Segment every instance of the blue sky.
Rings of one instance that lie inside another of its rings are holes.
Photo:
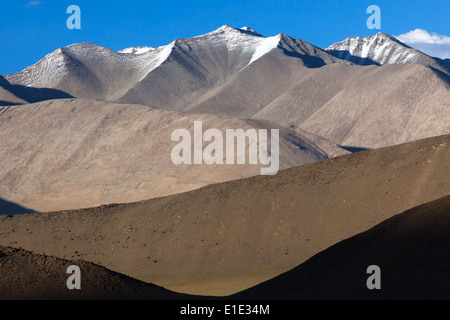
[[[134,46],[156,46],[165,45],[177,38],[186,38],[210,32],[225,24],[235,27],[249,26],[265,36],[272,36],[281,32],[296,38],[303,39],[320,47],[325,47],[351,36],[369,36],[381,31],[394,35],[405,34],[416,29],[421,29],[441,35],[450,36],[450,1],[446,0],[419,1],[415,0],[350,0],[336,1],[298,0],[294,1],[282,0],[253,1],[235,0],[154,1],[150,0],[130,0],[126,1],[108,0],[43,0],[37,1],[23,0],[3,0],[0,6],[0,74],[16,73],[35,63],[45,55],[61,47],[80,42],[90,42],[116,50]],[[382,30],[369,30],[365,24],[369,16],[365,10],[371,5],[377,5],[381,8]],[[81,9],[81,30],[70,30],[65,26],[69,16],[66,12],[68,5],[78,5]]]

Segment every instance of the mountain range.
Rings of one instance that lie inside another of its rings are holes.
[[[382,33],[366,38],[353,37],[324,49],[282,34],[266,38],[250,28],[237,29],[226,25],[210,33],[187,39],[177,39],[163,47],[133,47],[116,52],[90,43],[83,43],[60,48],[18,74],[6,75],[0,81],[0,100],[9,105],[55,98],[76,98],[99,99],[130,104],[140,104],[171,111],[234,116],[274,121],[286,127],[298,128],[317,135],[339,145],[366,148],[384,147],[450,132],[449,90],[450,80],[448,60],[433,58],[402,43],[394,37]]]

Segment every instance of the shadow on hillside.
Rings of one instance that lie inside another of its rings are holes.
[[[13,102],[0,100],[0,106],[12,106],[19,105],[22,103],[15,103]]]
[[[430,67],[430,69],[434,71],[440,79],[447,83],[449,86],[450,84],[450,74],[448,74],[444,72],[433,67]],[[449,71],[450,69],[450,64],[449,66]]]
[[[339,145],[339,147],[343,149],[352,153],[356,153],[370,150],[372,149],[360,147],[346,146]]]
[[[449,74],[450,74],[450,59],[442,59],[435,57],[433,57],[444,70],[445,71]]]
[[[358,65],[372,65],[381,66],[379,63],[371,59],[367,58],[363,58],[356,56],[351,55],[349,51],[347,50],[327,50],[328,53],[336,57],[341,59],[345,59]]]
[[[450,296],[450,279],[448,270],[450,261],[450,196],[423,205],[391,218],[365,232],[343,241],[323,251],[304,263],[288,272],[231,297],[235,299],[279,299],[288,300],[293,299],[306,300],[311,299],[324,300],[370,300],[374,299],[389,300],[433,300],[448,300]],[[367,283],[374,271],[368,272],[368,266],[378,266],[381,270],[380,276],[381,290],[369,290]]]
[[[47,100],[73,98],[72,96],[65,92],[60,90],[47,88],[39,88],[29,87],[17,84],[11,84],[5,77],[0,75],[0,87],[1,87],[15,95],[17,97],[29,103],[33,103]]]
[[[0,198],[0,215],[15,215],[31,213],[37,213],[37,211],[24,207],[12,202],[8,201],[4,199]]]
[[[299,58],[303,61],[305,66],[309,68],[320,68],[326,65],[326,64],[323,59],[322,59],[318,57],[308,55],[304,55],[292,52],[282,48],[282,51],[283,49],[285,55],[292,57]]]

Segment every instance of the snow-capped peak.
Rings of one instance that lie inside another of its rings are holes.
[[[196,48],[200,50],[213,47],[220,48],[226,48],[227,52],[236,60],[241,67],[249,64],[257,60],[278,46],[280,40],[279,36],[271,37],[264,37],[251,28],[250,27],[236,28],[230,26],[226,24],[218,29],[203,35],[185,39],[176,39],[176,45],[190,51]]]
[[[263,37],[262,35],[257,32],[253,29],[249,27],[236,28],[232,27],[227,24],[218,29],[203,35],[199,36],[197,37],[211,36],[217,35],[220,34],[231,34],[244,36]]]
[[[420,57],[421,53],[411,48],[394,37],[381,32],[377,34],[369,37],[350,37],[341,42],[336,43],[324,49],[329,53],[334,55],[342,59],[348,60],[358,64],[364,65],[375,64],[381,65],[386,64],[405,64],[416,63]]]

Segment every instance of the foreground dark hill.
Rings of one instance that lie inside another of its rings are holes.
[[[422,300],[450,298],[450,281],[448,275],[450,240],[450,196],[417,207],[384,221],[370,230],[343,241],[316,255],[291,271],[239,293],[226,297],[233,300],[288,300],[349,299],[353,300],[368,299],[407,299]],[[156,286],[144,283],[93,264],[78,260],[70,261],[48,256],[38,255],[19,249],[0,247],[0,299],[178,299],[197,299],[201,297],[177,294]],[[82,273],[82,291],[71,291],[66,288],[67,266],[78,265]],[[375,264],[381,268],[381,290],[369,290],[366,285],[369,276],[366,272],[367,268]]]
[[[74,261],[65,260],[54,257],[39,255],[20,249],[5,247],[0,247],[0,300],[38,300],[87,299],[91,300],[104,299],[184,299],[184,295],[174,293],[159,287],[139,281],[87,262],[78,260]],[[68,290],[66,283],[71,274],[67,274],[67,268],[73,265],[79,266],[81,273],[81,290]]]
[[[78,258],[100,264],[110,269],[143,281],[156,284],[174,291],[205,295],[228,295],[243,290],[288,271],[336,243],[360,233],[403,211],[450,194],[450,136],[442,136],[392,147],[353,154],[285,170],[272,177],[261,176],[209,186],[186,193],[125,205],[112,205],[78,211],[68,211],[8,217],[0,217],[0,245],[19,247],[38,253],[70,259]]]
[[[417,207],[387,220],[368,231],[341,242],[318,254],[297,268],[255,287],[232,296],[237,299],[381,299],[450,299],[450,279],[448,271],[450,263],[450,196],[446,197]],[[370,291],[366,285],[368,277],[367,268],[375,264],[381,268],[381,290]]]

